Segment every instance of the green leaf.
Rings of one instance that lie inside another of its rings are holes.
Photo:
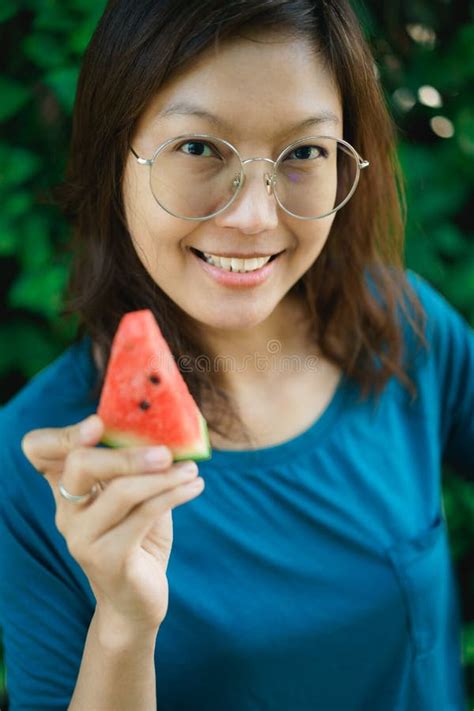
[[[408,233],[406,245],[406,260],[409,266],[433,283],[439,282],[445,279],[446,271],[446,266],[433,248],[432,239],[425,233],[418,230]]]
[[[91,38],[94,29],[94,25],[81,25],[73,32],[70,38],[70,49],[77,54],[82,55],[84,52]]]
[[[456,138],[461,150],[471,161],[474,157],[474,110],[470,107],[466,105],[459,113],[456,118]]]
[[[456,304],[458,309],[468,314],[468,319],[470,312],[471,324],[474,328],[474,246],[474,236],[471,234],[471,253],[465,255],[464,259],[457,262],[453,265],[450,271],[450,277],[444,287],[444,291],[451,303]]]
[[[460,74],[466,80],[474,78],[474,54],[472,50],[474,43],[474,23],[470,22],[460,26],[450,49],[449,54],[450,67],[454,74]]]
[[[4,220],[0,220],[0,256],[11,256],[15,254],[16,248],[16,234],[14,230],[8,222]]]
[[[67,269],[65,265],[57,264],[51,266],[47,269],[40,269],[21,273],[19,277],[13,284],[8,297],[8,303],[15,308],[24,308],[40,314],[48,318],[56,318],[62,306],[62,298],[67,279]]]
[[[77,19],[67,6],[67,3],[56,0],[48,0],[41,2],[37,0],[32,0],[32,8],[35,14],[33,26],[35,30],[43,30],[63,33],[66,34],[70,32],[74,29]]]
[[[84,19],[80,22],[70,36],[69,41],[69,47],[71,51],[81,55],[83,54],[90,40],[104,9],[104,3],[93,2],[89,8],[85,8],[86,12]],[[82,5],[87,5],[87,2],[82,1]]]
[[[0,348],[0,374],[7,373],[11,370],[19,370],[27,378],[32,377],[51,362],[58,354],[58,347],[44,329],[35,324],[22,321],[18,321],[14,323],[0,325],[0,342],[8,344],[8,348]]]
[[[63,107],[69,113],[71,113],[74,102],[77,81],[79,73],[79,67],[67,67],[48,72],[44,79],[45,83],[52,89]]]
[[[17,186],[26,181],[38,172],[40,165],[40,160],[37,155],[26,149],[0,144],[0,191],[5,189]]]
[[[474,664],[474,622],[464,624],[462,631],[462,659],[464,664],[469,665]]]
[[[33,201],[32,195],[26,191],[17,191],[10,194],[4,201],[2,208],[4,217],[15,219],[27,213],[31,208]]]
[[[82,14],[87,18],[98,16],[102,14],[105,8],[106,4],[106,0],[69,0],[70,5],[73,9]]]
[[[14,116],[26,103],[30,97],[30,93],[28,89],[18,82],[5,76],[0,76],[0,94],[1,98],[0,107],[0,123]]]
[[[443,223],[433,229],[431,233],[431,237],[436,247],[441,253],[450,257],[458,257],[464,254],[466,245],[461,232],[454,224],[448,223]]]
[[[53,259],[54,255],[48,232],[49,227],[48,222],[43,215],[33,213],[27,217],[18,233],[18,252],[23,269],[27,272],[35,272],[43,267],[47,268]]]
[[[2,4],[0,6],[0,22],[4,22],[8,20],[14,16],[19,10],[18,3],[14,0],[2,0]]]
[[[402,167],[407,177],[407,195],[410,215],[426,225],[437,224],[447,216],[453,215],[462,208],[468,197],[470,189],[468,184],[455,174],[451,175],[450,167],[456,162],[452,155],[452,150],[449,154],[447,144],[443,142],[433,146],[418,146],[403,144],[398,148]],[[450,174],[450,179],[445,178]]]
[[[25,56],[38,66],[44,69],[51,69],[65,63],[68,55],[67,44],[61,44],[57,38],[49,34],[37,32],[38,33],[27,36],[22,43],[22,48]]]

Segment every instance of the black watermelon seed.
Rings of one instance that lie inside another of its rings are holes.
[[[151,405],[150,404],[148,401],[144,400],[139,403],[139,407],[143,410],[145,410],[149,409]]]
[[[159,377],[156,375],[151,375],[150,377],[149,375],[149,379],[152,383],[156,384],[158,384],[161,382]]]

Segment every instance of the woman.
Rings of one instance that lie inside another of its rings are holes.
[[[59,198],[75,229],[68,312],[80,316],[79,339],[10,401],[1,414],[2,481],[0,547],[0,602],[12,709],[189,710],[458,710],[465,704],[460,653],[460,615],[441,502],[440,464],[445,460],[462,475],[473,475],[474,337],[467,323],[427,282],[403,267],[403,218],[393,129],[357,19],[347,1],[116,1],[110,2],[84,57],[76,99],[70,165]],[[140,308],[152,309],[176,357],[186,356],[196,366],[182,371],[209,425],[213,455],[207,462],[173,465],[167,448],[109,450],[99,445],[104,423],[94,414],[114,332],[123,313]]]

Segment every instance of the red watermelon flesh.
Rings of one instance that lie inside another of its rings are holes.
[[[166,445],[172,452],[174,461],[188,459],[199,460],[210,459],[211,453],[207,425],[181,374],[167,343],[163,336],[152,312],[148,309],[126,313],[122,318],[113,341],[97,412],[106,425],[101,442],[113,447],[131,446]]]

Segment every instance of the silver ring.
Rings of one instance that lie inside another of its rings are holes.
[[[81,495],[74,495],[68,492],[59,480],[58,485],[60,494],[63,498],[73,503],[81,503],[85,501],[95,497],[99,490],[103,490],[100,482],[96,482],[88,493]]]

